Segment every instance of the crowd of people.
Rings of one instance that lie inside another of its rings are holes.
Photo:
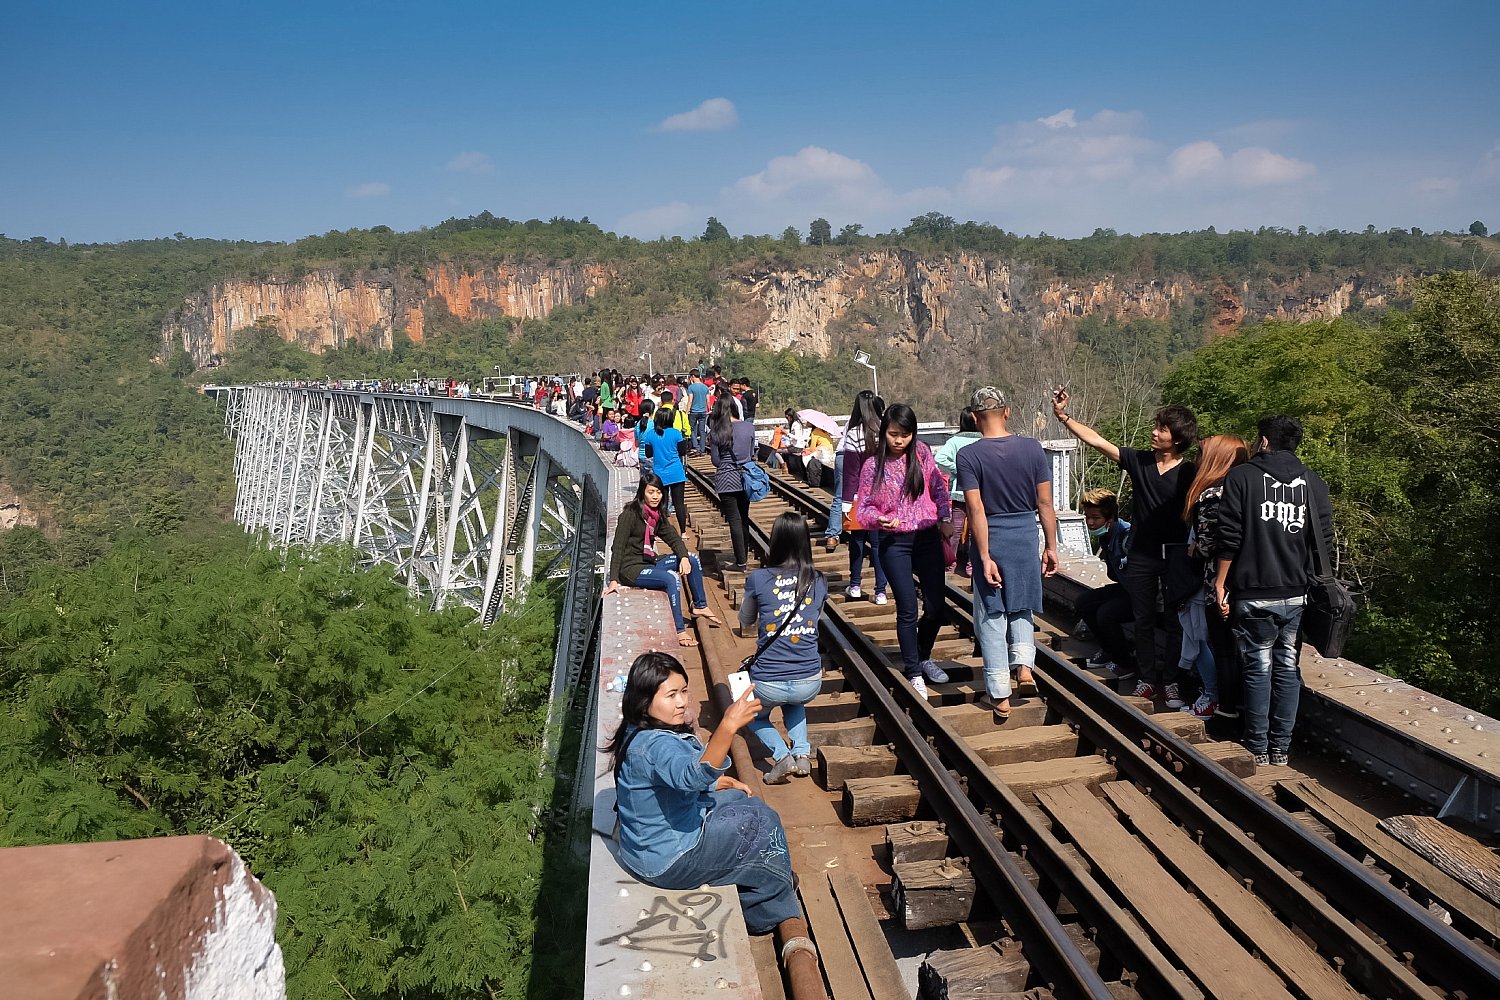
[[[1132,693],[1231,728],[1261,765],[1287,763],[1300,689],[1299,626],[1311,579],[1315,534],[1332,547],[1332,516],[1326,484],[1296,457],[1303,428],[1281,414],[1261,419],[1253,445],[1229,434],[1198,441],[1197,417],[1184,406],[1165,406],[1156,412],[1148,449],[1123,448],[1071,415],[1066,387],[1053,392],[1054,414],[1067,432],[1117,465],[1131,485],[1131,520],[1124,519],[1114,491],[1089,489],[1081,497],[1085,522],[1111,582],[1084,595],[1075,608],[1101,647],[1089,664],[1136,683]],[[951,568],[972,578],[975,640],[983,663],[983,703],[1000,722],[1010,716],[1012,692],[1034,680],[1036,615],[1043,607],[1043,580],[1060,569],[1051,464],[1039,441],[1011,431],[1012,408],[1002,389],[984,385],[972,392],[955,435],[936,451],[919,439],[913,407],[860,391],[836,443],[829,437],[834,498],[822,541],[831,550],[847,543],[851,570],[844,600],[863,600],[863,562],[874,567],[874,603],[895,602],[901,673],[919,694],[949,678],[932,653],[946,617],[945,572]],[[639,657],[627,678],[624,718],[611,744],[619,790],[622,864],[656,886],[736,883],[752,934],[799,915],[781,820],[748,787],[724,774],[729,741],[743,728],[765,747],[770,759],[761,781],[776,785],[811,773],[806,708],[822,687],[817,620],[829,596],[827,580],[814,566],[806,517],[785,512],[775,522],[763,567],[745,576],[738,633],[757,640],[746,666],[750,684],[731,704],[705,746],[685,717],[686,673],[676,660],[655,652]],[[756,460],[756,441],[741,383],[695,375],[678,386],[609,381],[607,391],[633,414],[605,405],[597,432],[604,448],[632,430],[642,472],[640,490],[619,518],[606,593],[625,585],[666,590],[682,646],[694,645],[682,609],[684,580],[696,615],[719,624],[705,608],[701,567],[667,517],[670,503],[683,527],[682,457],[705,450],[715,466],[715,485],[731,535],[732,569],[747,570],[745,464]],[[807,448],[789,410],[783,458]],[[584,379],[585,405],[598,405],[606,387]],[[779,707],[786,736],[769,721]],[[656,556],[658,537],[672,553]]]

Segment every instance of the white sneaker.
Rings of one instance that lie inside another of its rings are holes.
[[[928,691],[925,680],[921,675],[913,678],[909,678],[910,683],[914,689],[923,700],[928,699]]]
[[[935,661],[930,658],[921,662],[920,668],[924,677],[934,683],[942,684],[949,682],[949,676],[946,671],[939,667]]]
[[[862,598],[862,591],[860,586],[856,584],[847,587],[845,591],[846,598],[856,600]]]
[[[1164,688],[1164,695],[1165,705],[1168,710],[1179,710],[1184,707],[1184,703],[1180,695],[1179,685],[1175,683],[1167,683]]]
[[[886,593],[882,591],[878,591],[874,594],[873,603],[877,605],[883,606],[888,603],[888,599]]]

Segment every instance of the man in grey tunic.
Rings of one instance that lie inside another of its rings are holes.
[[[974,574],[974,623],[984,663],[986,696],[983,700],[1000,720],[1008,717],[1013,671],[1017,685],[1030,683],[1035,656],[1033,613],[1042,609],[1042,577],[1058,572],[1056,516],[1053,508],[1050,464],[1039,441],[1011,433],[1007,428],[1011,411],[1001,390],[987,385],[974,391],[970,404],[982,438],[957,453],[957,488],[964,491],[971,525],[971,562]],[[1039,518],[1045,543],[1039,558],[1036,531]]]

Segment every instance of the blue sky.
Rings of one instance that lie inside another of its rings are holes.
[[[95,242],[168,235],[285,240],[336,229],[384,224],[403,230],[485,210],[514,218],[582,217],[631,236],[698,235],[711,214],[737,234],[806,227],[817,216],[882,232],[930,210],[1023,232],[1078,236],[1103,226],[1131,232],[1256,227],[1465,229],[1476,217],[1500,230],[1500,2],[1035,3],[617,4],[394,3],[52,3],[17,0],[0,35],[6,95],[0,102],[0,233]]]

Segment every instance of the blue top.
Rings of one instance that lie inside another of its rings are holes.
[[[689,384],[685,390],[691,398],[690,413],[707,413],[707,402],[710,391],[710,387],[703,382]]]
[[[674,427],[669,427],[664,431],[654,427],[639,438],[639,442],[642,447],[649,447],[651,451],[652,471],[668,486],[685,481],[685,472],[678,449],[679,443],[685,440],[681,432]]]
[[[821,672],[821,658],[818,651],[818,621],[827,597],[827,579],[818,573],[796,618],[754,663],[751,672],[752,681],[784,681],[801,679],[816,675]],[[787,614],[791,612],[797,589],[796,573],[778,568],[759,569],[747,575],[743,591],[739,617],[742,625],[757,624],[757,643],[763,642],[773,634]]]
[[[977,490],[987,516],[1037,511],[1037,485],[1051,482],[1051,467],[1043,448],[1038,440],[1013,434],[997,438],[981,438],[963,447],[956,455],[957,489],[964,491]]]
[[[659,875],[699,842],[703,822],[713,802],[710,793],[729,765],[717,769],[701,760],[705,748],[694,736],[664,729],[635,729],[616,780],[617,807],[620,819],[620,859],[631,872],[644,880]]]

